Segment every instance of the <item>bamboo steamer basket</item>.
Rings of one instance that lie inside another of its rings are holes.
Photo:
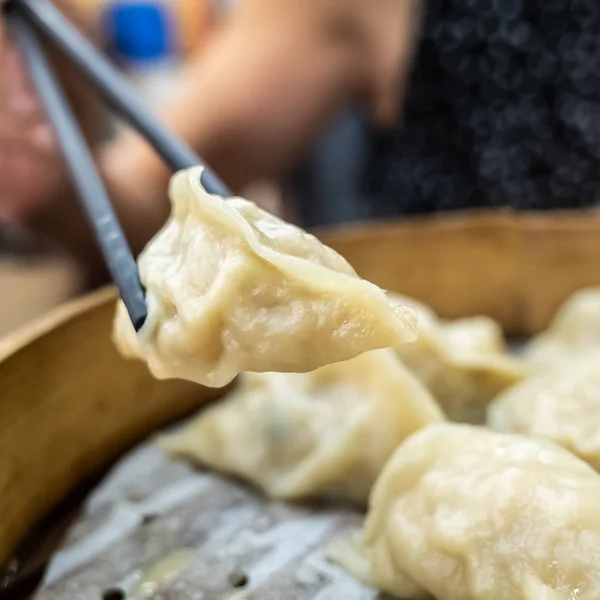
[[[87,479],[99,473],[124,452],[154,430],[195,410],[200,405],[222,394],[223,390],[206,389],[183,381],[155,381],[142,363],[122,360],[109,340],[117,292],[109,287],[62,306],[36,322],[0,340],[0,560],[2,564],[31,527]],[[531,335],[544,328],[560,303],[579,287],[600,284],[600,222],[593,213],[544,216],[503,213],[483,213],[317,231],[320,238],[344,255],[364,277],[389,290],[396,290],[429,304],[443,317],[454,318],[485,313],[498,321],[508,335]]]

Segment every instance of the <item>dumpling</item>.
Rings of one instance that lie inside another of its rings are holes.
[[[239,198],[224,199],[208,194],[200,184],[202,168],[193,168],[175,175],[171,183],[172,214],[165,226],[149,244],[138,260],[141,279],[147,291],[149,318],[139,334],[134,334],[123,305],[119,304],[114,336],[118,347],[125,356],[144,359],[155,377],[188,379],[205,385],[219,387],[228,383],[240,372],[306,372],[327,364],[352,358],[367,351],[391,346],[414,338],[413,313],[401,307],[391,308],[384,291],[359,277],[345,259],[312,236],[266,212],[247,200]]]
[[[539,335],[530,342],[524,351],[524,359],[534,368],[538,370],[553,366],[558,361],[563,360],[565,356],[574,352],[584,351],[595,346],[600,347],[600,287],[593,287],[581,290],[569,298],[558,310],[547,331]]]
[[[307,374],[247,374],[242,376],[240,387],[219,403],[203,411],[196,421],[182,431],[162,440],[161,445],[170,452],[196,460],[206,466],[239,476],[256,484],[271,496],[281,498],[335,496],[365,504],[372,485],[389,456],[408,435],[428,424],[443,421],[443,415],[425,388],[398,360],[391,350],[377,350],[345,362],[329,365]]]
[[[439,600],[597,600],[600,596],[600,476],[585,463],[563,449],[547,441],[496,433],[468,425],[441,424],[428,427],[410,437],[393,455],[375,485],[364,529],[363,556],[367,567],[364,571],[376,587],[408,600],[434,597]]]
[[[493,319],[483,316],[477,316],[450,321],[438,321],[441,337],[449,352],[459,355],[472,355],[480,353],[489,354],[506,355],[506,348],[504,338],[500,327]]]
[[[425,384],[451,420],[480,423],[484,421],[486,407],[493,398],[506,388],[523,379],[527,370],[514,359],[506,354],[503,335],[497,323],[491,319],[483,316],[451,321],[440,320],[429,308],[409,298],[392,293],[391,300],[414,308],[417,314],[418,337],[415,342],[395,347],[397,355]]]
[[[600,471],[600,348],[567,359],[553,369],[543,371],[508,390],[495,400],[488,409],[488,423],[493,429],[504,432],[524,434],[546,438],[568,449]]]

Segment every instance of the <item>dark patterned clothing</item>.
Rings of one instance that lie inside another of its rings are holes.
[[[600,2],[596,0],[428,0],[421,40],[406,101],[404,117],[392,135],[375,140],[364,191],[370,214],[377,216],[485,206],[510,206],[523,209],[545,209],[588,206],[600,199]]]
[[[600,0],[428,0],[412,77],[405,102],[403,118],[393,133],[380,137],[368,133],[368,155],[355,205],[347,214],[363,218],[477,207],[506,206],[523,209],[577,208],[594,204],[600,197]],[[323,178],[323,167],[319,176],[304,180],[304,214],[319,212],[313,205],[327,200],[319,198],[318,180]],[[331,222],[331,215],[308,214],[307,225]],[[339,220],[355,219],[340,214]]]

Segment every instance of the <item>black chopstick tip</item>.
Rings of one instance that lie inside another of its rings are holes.
[[[140,314],[139,312],[133,313],[135,314],[130,313],[130,318],[136,332],[140,331],[144,325],[147,319],[147,310]]]
[[[148,316],[148,308],[146,300],[145,291],[138,279],[133,285],[129,280],[124,288],[120,286],[120,291],[121,299],[124,305],[134,328],[137,334],[143,328]]]
[[[146,314],[145,316],[132,319],[133,325],[136,332],[137,333],[139,333],[146,322],[147,316]]]

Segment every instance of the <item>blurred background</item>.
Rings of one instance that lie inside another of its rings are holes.
[[[74,0],[72,9],[86,21],[96,36],[96,43],[126,75],[135,89],[152,109],[157,110],[168,101],[190,55],[196,57],[209,47],[220,27],[236,6],[237,0]],[[26,228],[0,221],[0,335],[8,333],[81,291],[81,279],[77,268],[71,261]],[[288,212],[295,215],[304,214],[309,225],[332,223],[357,216],[352,183],[344,177],[343,183],[325,178],[320,195],[330,198],[331,202],[317,203],[312,208],[301,205],[305,193],[312,194],[304,179],[317,157],[325,161],[325,168],[318,171],[317,178],[330,171],[339,176],[339,169],[346,173],[346,164],[360,161],[362,148],[358,142],[363,134],[362,121],[357,112],[350,112],[335,122],[306,160],[290,173],[288,185],[273,181],[256,182],[244,189],[244,195],[250,199],[259,200],[262,206],[276,213],[282,213],[282,195],[287,195]],[[121,126],[116,119],[111,122],[112,129],[117,132]],[[336,158],[339,143],[346,149]]]
[[[137,91],[152,108],[160,107],[168,98],[187,58],[193,53],[201,52],[204,45],[208,45],[219,24],[231,9],[232,0],[75,0],[75,9],[90,23],[97,36],[97,43],[125,73]],[[6,334],[79,292],[81,288],[80,274],[70,260],[48,248],[40,239],[22,227],[0,223],[0,335]],[[278,202],[277,186],[260,186],[258,193],[269,202]],[[119,121],[112,122],[113,129],[118,129]]]
[[[400,110],[386,129],[373,122],[373,106],[359,97],[332,112],[294,159],[274,180],[262,178],[244,186],[243,194],[270,210],[307,228],[464,210],[541,211],[569,209],[595,217],[600,187],[600,4],[595,0],[429,0],[426,4],[413,0],[365,0],[365,30],[371,29],[370,44],[356,58],[356,71],[363,70],[379,91],[387,89]],[[97,43],[121,68],[144,99],[156,110],[168,102],[191,56],[196,62],[209,52],[229,18],[245,0],[72,0],[96,33]],[[0,221],[0,336],[81,290],[77,269],[25,227]],[[342,47],[357,32],[338,26],[331,29]],[[266,30],[277,36],[277,26],[239,39],[256,46]],[[274,15],[283,2],[254,2],[254,6],[270,7]],[[290,69],[305,77],[301,59]],[[320,69],[318,57],[305,67],[308,71]],[[252,154],[254,140],[247,139],[246,157]],[[294,109],[289,97],[280,112]],[[405,43],[414,28],[416,43]],[[368,23],[371,14],[383,18]],[[307,0],[306,7],[320,5]]]

